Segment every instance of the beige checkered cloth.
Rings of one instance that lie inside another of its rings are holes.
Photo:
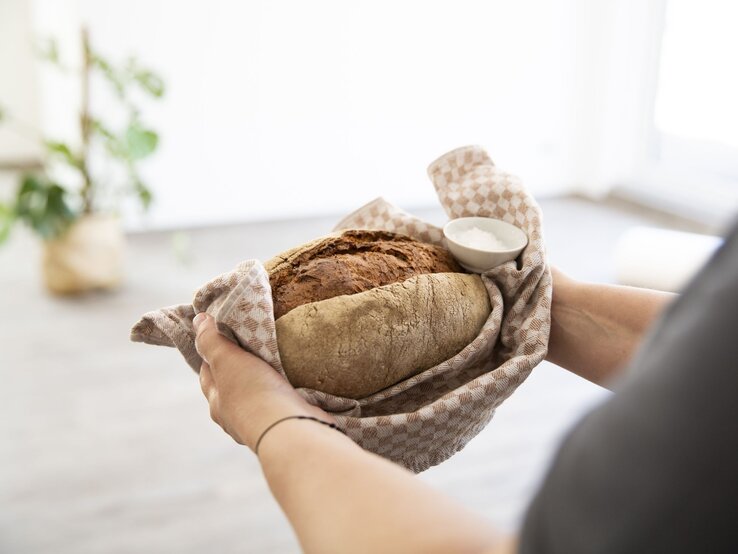
[[[526,231],[530,242],[518,260],[503,264],[481,275],[491,298],[492,311],[480,334],[455,357],[382,391],[361,400],[347,399],[308,389],[297,389],[309,402],[335,414],[339,426],[362,447],[418,472],[440,463],[464,447],[491,420],[495,410],[529,374],[546,354],[549,334],[552,281],[545,259],[540,208],[518,179],[496,168],[484,150],[474,145],[451,151],[429,165],[428,172],[448,217],[486,216],[504,220]],[[256,259],[240,263],[236,269],[209,282],[197,292],[193,303],[146,313],[130,334],[133,341],[177,347],[194,370],[198,371],[202,361],[195,350],[192,317],[203,310],[213,315],[221,331],[284,375],[278,351],[268,274]],[[378,198],[340,221],[335,230],[359,228],[385,230],[405,234],[425,242],[443,245],[442,231]]]

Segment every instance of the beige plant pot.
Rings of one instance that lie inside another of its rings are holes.
[[[113,289],[119,286],[123,277],[123,260],[125,240],[119,219],[111,215],[94,214],[80,217],[61,237],[45,242],[43,256],[43,272],[45,284],[50,291],[56,294],[75,294],[97,289]]]

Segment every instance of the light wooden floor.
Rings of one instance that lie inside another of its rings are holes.
[[[38,246],[22,234],[0,252],[0,345],[0,553],[187,553],[220,552],[288,553],[299,551],[294,537],[264,483],[254,457],[211,423],[195,377],[175,351],[127,342],[129,329],[141,313],[161,306],[188,301],[200,283],[250,257],[265,259],[277,252],[326,232],[337,218],[330,218],[199,230],[188,233],[191,256],[185,263],[176,260],[169,233],[132,236],[130,243],[128,282],[120,293],[70,300],[47,297],[37,279]],[[514,529],[562,434],[582,412],[608,397],[605,391],[544,362],[500,409],[491,424],[461,453],[419,477],[485,515],[499,527]],[[607,281],[612,278],[611,250],[619,234],[630,225],[655,222],[652,216],[575,199],[543,201],[547,241],[551,260],[578,278]],[[444,218],[440,211],[415,212],[439,224]]]

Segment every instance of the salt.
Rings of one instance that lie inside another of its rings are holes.
[[[456,241],[468,247],[483,250],[505,250],[509,248],[495,235],[491,232],[487,231],[475,226],[474,226],[458,233],[455,237]]]

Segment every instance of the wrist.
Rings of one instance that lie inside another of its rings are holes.
[[[265,472],[281,472],[286,471],[293,466],[293,461],[298,460],[301,467],[315,463],[324,465],[326,457],[333,456],[337,448],[341,450],[345,448],[359,448],[356,444],[341,431],[327,425],[328,421],[320,418],[323,423],[309,419],[290,418],[280,422],[267,430],[263,435],[259,444],[258,457],[261,465]]]
[[[562,367],[566,367],[565,362],[568,352],[568,347],[572,339],[571,334],[579,332],[578,323],[582,318],[580,311],[582,307],[580,302],[581,296],[586,284],[575,280],[553,267],[551,268],[553,280],[551,312],[551,325],[546,360]]]
[[[288,417],[314,417],[330,424],[335,424],[335,420],[332,415],[315,406],[309,404],[295,393],[294,397],[282,398],[266,397],[263,402],[255,401],[239,412],[234,430],[241,440],[238,441],[254,450],[259,437],[272,425],[278,421]]]
[[[583,284],[563,273],[555,267],[551,267],[552,279],[552,304],[564,305],[569,302],[569,300],[576,290],[583,285]]]

